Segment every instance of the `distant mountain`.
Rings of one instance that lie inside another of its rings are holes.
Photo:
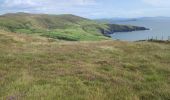
[[[161,17],[145,17],[137,18],[137,20],[170,20],[170,17],[163,17],[159,16]]]
[[[95,40],[108,39],[104,36],[110,36],[108,35],[115,32],[130,31],[143,30],[147,29],[143,27],[131,26],[120,25],[112,24],[101,23],[88,19],[84,18],[70,14],[57,15],[39,14],[33,14],[25,13],[19,12],[21,13],[11,13],[3,15],[0,16],[0,29],[17,33],[37,34],[38,35],[39,35],[56,39],[69,40],[75,41],[80,40]]]
[[[111,18],[107,19],[108,18],[104,19],[96,19],[96,21],[101,22],[108,23],[121,22],[132,21],[136,21],[138,19],[134,18]]]
[[[101,22],[110,23],[123,22],[134,21],[147,20],[170,20],[170,17],[164,17],[160,16],[158,17],[147,17],[133,18],[107,18],[109,19],[105,18],[101,19],[96,19],[96,21]]]

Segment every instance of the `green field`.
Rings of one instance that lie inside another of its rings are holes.
[[[170,43],[142,42],[129,42],[113,41],[109,40],[105,41],[95,41],[87,42],[89,41],[75,42],[57,41],[53,39],[49,38],[40,37],[39,35],[30,35],[13,33],[9,32],[1,31],[0,34],[0,99],[3,100],[169,100],[170,96]],[[79,37],[79,33],[75,34]],[[55,33],[57,35],[61,35],[56,33]],[[62,32],[62,30],[58,30]],[[71,31],[75,30],[68,30]]]

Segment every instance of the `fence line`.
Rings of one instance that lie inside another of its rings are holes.
[[[158,38],[158,36],[149,36],[151,37],[148,36],[147,40],[163,40],[161,41],[166,40],[167,40],[167,39],[164,38],[164,36]],[[168,36],[168,40],[168,41],[170,41],[170,36]]]

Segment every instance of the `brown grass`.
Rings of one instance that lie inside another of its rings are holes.
[[[35,36],[30,36],[12,33],[0,32],[0,93],[0,98],[3,100],[5,99],[10,100],[35,100],[39,99],[48,100],[54,99],[65,100],[131,100],[168,100],[170,97],[170,50],[170,45],[167,43],[133,42],[110,41],[92,42],[67,42],[61,41],[55,42],[48,39]]]

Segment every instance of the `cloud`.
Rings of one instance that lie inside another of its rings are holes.
[[[21,7],[28,6],[26,7],[36,6],[37,4],[31,0],[24,0],[26,1],[20,0],[11,0],[13,1],[9,0],[4,0],[4,1],[1,5],[1,7],[9,8],[16,7]]]
[[[158,7],[170,7],[170,0],[144,0],[142,1],[150,5]]]
[[[57,13],[55,14],[64,13],[73,13],[73,14],[80,11],[83,7],[92,6],[96,5],[97,4],[96,0],[5,0],[3,1],[2,1],[0,5],[0,9],[1,13],[16,12],[23,12],[40,13]]]
[[[68,6],[83,5],[88,5],[95,4],[95,0],[4,0],[4,1],[1,5],[1,6],[6,7],[25,7],[23,6],[32,7],[37,7],[35,6],[42,7],[57,6]]]
[[[143,16],[147,16],[158,15],[162,16],[165,15],[170,15],[166,12],[170,11],[170,0],[125,0],[127,1],[121,0],[0,0],[0,14],[15,12],[20,12],[37,13],[56,14],[73,14],[85,17],[91,17],[89,18],[96,17],[114,17],[118,16],[123,17]]]

